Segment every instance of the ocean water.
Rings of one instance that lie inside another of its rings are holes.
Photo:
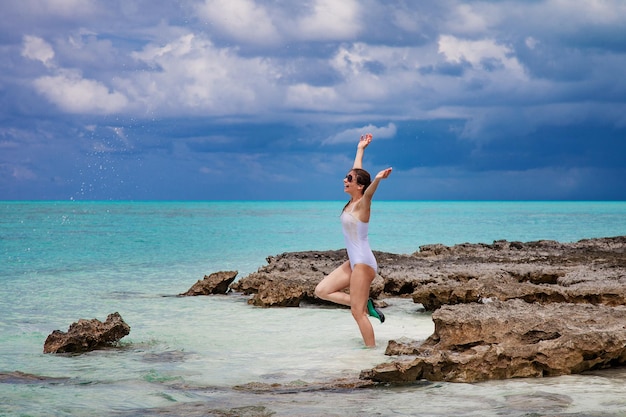
[[[362,370],[392,359],[383,355],[388,339],[425,339],[434,331],[430,315],[407,299],[389,299],[385,324],[374,322],[378,348],[365,349],[348,309],[305,306],[299,308],[267,309],[251,307],[244,296],[177,297],[206,274],[222,270],[237,270],[242,278],[265,264],[266,257],[289,251],[339,249],[344,244],[338,221],[343,202],[0,202],[0,416],[208,415],[283,416],[626,416],[626,370],[607,370],[584,375],[465,384],[421,382],[409,385],[358,389],[319,389],[337,378],[354,378]],[[526,241],[546,239],[570,242],[585,238],[626,235],[626,202],[374,202],[369,238],[375,250],[410,254],[426,243],[489,242],[500,239]],[[103,320],[117,310],[131,327],[131,333],[122,340],[122,348],[77,355],[43,355],[43,344],[50,331],[66,329],[80,318]],[[16,372],[40,376],[36,381],[16,376]]]

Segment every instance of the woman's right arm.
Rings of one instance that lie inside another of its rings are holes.
[[[372,134],[367,133],[369,134],[361,135],[360,140],[358,144],[355,159],[353,165],[353,169],[357,168],[362,170],[362,161],[364,153],[365,148],[368,146],[372,139]]]

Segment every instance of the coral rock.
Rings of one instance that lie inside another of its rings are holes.
[[[229,287],[236,277],[239,271],[220,271],[209,275],[205,275],[203,279],[196,282],[187,292],[180,294],[182,296],[196,296],[203,295],[224,294],[228,293]]]
[[[612,307],[601,305],[557,303],[550,304],[528,303],[521,300],[496,301],[483,304],[466,304],[442,307],[433,313],[435,332],[419,346],[409,343],[389,343],[387,354],[412,354],[409,359],[382,364],[361,374],[362,378],[379,382],[405,382],[425,379],[433,381],[470,382],[521,377],[536,377],[565,375],[626,364],[626,306]]]
[[[124,321],[118,312],[109,314],[104,323],[96,319],[88,320],[82,319],[70,325],[67,333],[55,329],[47,338],[44,344],[44,353],[80,353],[111,346],[130,333],[130,327]]]

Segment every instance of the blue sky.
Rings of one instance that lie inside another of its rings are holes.
[[[392,165],[394,172],[377,191],[377,199],[425,200],[626,199],[626,2],[594,0],[455,1],[365,0],[263,0],[19,0],[0,4],[0,199],[153,200],[327,200],[344,199],[342,179],[350,167],[359,135],[370,131],[375,137],[366,154],[364,167],[373,173]]]

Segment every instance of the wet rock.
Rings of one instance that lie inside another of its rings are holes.
[[[548,240],[521,242],[495,241],[491,244],[425,245],[412,254],[375,253],[379,267],[371,292],[372,298],[393,297],[410,297],[428,311],[433,311],[436,331],[426,342],[405,340],[388,342],[387,354],[400,356],[398,360],[363,372],[363,378],[380,382],[404,382],[422,379],[452,381],[479,381],[489,379],[559,375],[623,365],[626,359],[624,328],[624,309],[626,305],[626,235],[564,243]],[[347,259],[346,250],[285,253],[268,259],[268,264],[231,286],[233,290],[253,296],[249,303],[262,306],[298,306],[301,302],[326,303],[314,297],[314,289],[318,282]]]
[[[314,303],[326,303],[315,296],[314,291],[317,284],[327,275],[347,260],[347,254],[345,250],[314,252],[313,251],[286,253],[267,258],[268,265],[261,267],[258,271],[247,276],[231,285],[232,290],[246,294],[254,294],[249,303],[264,307],[283,306],[293,307],[299,306],[302,301]],[[377,276],[373,282],[371,294],[374,298],[383,291],[383,277]]]
[[[13,384],[57,384],[69,382],[69,378],[59,378],[30,374],[18,371],[13,372],[0,372],[0,383]]]
[[[225,294],[227,293],[231,284],[235,279],[239,271],[220,271],[209,275],[205,275],[203,279],[196,282],[187,292],[180,294],[182,296],[197,296],[202,295]]]
[[[421,246],[418,252],[409,255],[375,252],[380,267],[371,289],[371,298],[390,297],[411,297],[428,311],[434,311],[442,306],[491,300],[521,299],[528,302],[556,302],[602,304],[613,306],[626,304],[626,236],[610,238],[588,239],[573,243],[563,243],[547,240],[523,243],[499,240],[489,244],[461,244],[448,247],[440,244]],[[314,303],[326,303],[314,297],[314,289],[319,281],[347,259],[346,250],[284,253],[267,259],[269,264],[230,286],[233,290],[247,294],[259,294],[258,299],[267,298],[278,299],[281,295],[267,283],[282,283],[286,299],[291,299],[301,290],[299,300]],[[296,300],[272,303],[272,305],[298,305]]]
[[[420,350],[420,346],[422,345],[423,341],[412,340],[405,337],[398,340],[389,340],[388,345],[384,354],[390,356],[409,355],[415,355],[419,354]]]
[[[505,395],[505,402],[507,410],[523,411],[527,415],[541,413],[542,416],[547,412],[553,413],[558,412],[562,412],[568,409],[574,402],[572,398],[568,396],[554,393],[538,391],[531,394],[533,395],[523,394]]]
[[[214,406],[205,402],[184,402],[182,403],[166,407],[143,409],[131,410],[130,414],[126,412],[122,413],[109,413],[113,416],[126,416],[131,415],[134,417],[152,417],[156,416],[167,417],[178,417],[182,416],[189,417],[270,417],[277,414],[264,406],[243,406],[231,408],[214,408]]]
[[[274,282],[266,282],[261,284],[257,293],[247,302],[250,304],[262,307],[298,307],[305,294],[305,289],[298,285],[291,285],[287,283],[279,281]]]
[[[482,244],[462,244],[449,247],[441,245],[429,245],[420,247],[420,251],[410,255],[389,255],[381,258],[380,274],[384,279],[386,296],[411,296],[415,302],[421,304],[429,311],[434,311],[444,305],[477,302],[486,299],[497,299],[503,301],[510,299],[520,299],[530,302],[556,302],[602,304],[613,306],[626,304],[626,235],[612,238],[588,239],[573,243],[562,243],[545,240],[525,243],[519,242],[495,241],[492,245]]]
[[[67,333],[59,330],[54,330],[47,338],[44,344],[44,353],[80,353],[111,346],[130,333],[130,327],[124,321],[118,312],[109,314],[104,323],[96,319],[88,320],[82,319],[70,325]]]
[[[383,364],[361,373],[361,378],[378,382],[406,382],[424,379],[433,381],[470,382],[521,377],[539,377],[571,374],[585,371],[626,365],[626,306],[611,307],[602,305],[558,303],[545,304],[527,303],[521,300],[511,300],[504,302],[496,300],[485,304],[480,303],[444,306],[433,313],[435,332],[424,343],[411,342],[389,343],[387,354],[412,355],[406,358]]]
[[[233,389],[237,391],[258,393],[256,394],[265,393],[281,394],[320,391],[352,390],[356,389],[375,387],[375,382],[354,378],[341,378],[324,382],[308,382],[299,380],[284,384],[278,383],[271,383],[253,382],[234,386]]]

